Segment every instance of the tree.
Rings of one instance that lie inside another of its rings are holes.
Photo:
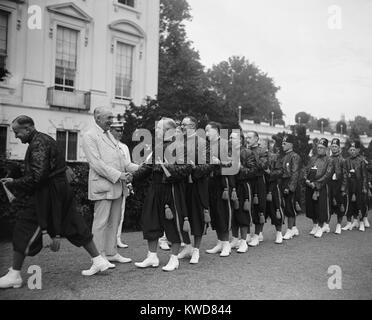
[[[236,114],[231,110],[229,110],[213,91],[209,90],[208,80],[204,71],[204,66],[201,64],[199,54],[192,46],[192,42],[187,39],[184,22],[191,20],[190,7],[186,0],[160,0],[160,36],[159,69],[158,108],[157,113],[158,115],[182,118],[186,115],[193,115],[199,119],[203,117],[206,113],[209,118],[216,121],[220,121],[225,125],[233,125],[237,126],[238,118]]]
[[[368,136],[372,136],[371,122],[366,118],[362,116],[356,116],[353,121],[350,121],[350,126],[354,132],[358,134],[358,135],[362,135],[367,134]]]
[[[329,124],[329,120],[324,118],[321,118],[317,120],[317,124],[318,128],[324,131],[324,129],[328,128]]]
[[[274,112],[274,119],[278,120],[282,119],[283,113],[278,100],[276,94],[280,88],[274,85],[274,80],[264,73],[254,64],[250,62],[244,57],[232,56],[227,61],[223,61],[218,64],[213,66],[207,73],[210,85],[219,98],[223,100],[231,112],[237,111],[238,106],[242,106],[242,116],[258,121],[262,121],[271,122],[272,112]]]
[[[307,113],[302,111],[302,112],[297,113],[295,116],[295,122],[298,124],[307,124],[309,121],[311,117],[311,115]]]

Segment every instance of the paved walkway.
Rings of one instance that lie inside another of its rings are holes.
[[[265,227],[264,233],[265,241],[256,248],[249,248],[248,254],[240,254],[233,252],[229,258],[221,258],[217,255],[208,255],[204,253],[206,248],[211,248],[215,243],[215,233],[211,230],[203,240],[199,265],[191,265],[186,261],[182,261],[179,270],[169,273],[163,272],[161,268],[140,270],[132,264],[118,265],[114,270],[89,278],[82,277],[80,272],[90,266],[89,257],[83,250],[76,248],[64,241],[60,252],[56,253],[45,250],[39,256],[27,259],[23,273],[25,284],[21,289],[0,290],[0,299],[168,299],[231,299],[235,300],[246,299],[372,299],[372,227],[363,233],[358,231],[348,231],[338,236],[329,233],[318,240],[307,234],[311,228],[310,221],[301,215],[298,220],[298,227],[302,235],[281,245],[274,244],[275,233],[269,222]],[[129,249],[120,249],[120,253],[137,261],[141,261],[147,253],[146,243],[142,238],[142,233],[129,233],[124,235],[125,242],[129,244]],[[27,268],[31,265],[39,265],[42,269],[42,290],[30,290],[27,286]],[[334,264],[342,268],[342,290],[332,290],[328,289],[328,268]],[[0,275],[5,274],[11,262],[11,243],[0,243]],[[167,263],[168,253],[161,251],[159,255],[162,267]],[[335,225],[334,216],[331,226],[333,232]]]

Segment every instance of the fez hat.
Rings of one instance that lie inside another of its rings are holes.
[[[320,144],[327,148],[328,146],[328,140],[325,138],[321,138],[318,142],[318,146]]]
[[[284,142],[290,143],[293,144],[295,143],[295,136],[291,134],[288,134],[284,136],[283,141]]]
[[[361,144],[360,141],[356,140],[354,141],[352,141],[350,145],[350,147],[353,147],[359,149],[361,148]]]
[[[336,138],[333,138],[331,144],[331,145],[336,144],[338,146],[340,146],[340,139]]]

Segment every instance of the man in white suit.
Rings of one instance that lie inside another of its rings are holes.
[[[120,220],[123,196],[126,186],[131,180],[130,172],[137,170],[138,166],[131,164],[129,159],[125,159],[115,139],[109,131],[113,121],[113,116],[112,112],[104,108],[95,108],[94,113],[95,125],[89,130],[85,134],[83,138],[83,149],[90,167],[88,185],[88,199],[95,201],[93,225],[92,231],[98,251],[111,262],[127,263],[131,262],[131,259],[123,257],[117,252],[117,232]],[[116,266],[112,263],[111,268]]]
[[[111,125],[110,131],[113,136],[117,142],[120,149],[123,154],[125,160],[126,159],[130,161],[131,161],[130,153],[129,150],[128,146],[120,141],[122,137],[124,129],[124,124],[120,122],[116,122]],[[126,197],[129,196],[130,192],[127,185],[124,185],[123,199],[122,204],[121,217],[118,229],[117,236],[117,246],[121,248],[126,248],[129,246],[128,245],[122,242],[121,238],[123,222],[124,222],[125,207],[126,203]],[[136,170],[138,169],[138,165],[134,164],[131,163],[132,170]]]

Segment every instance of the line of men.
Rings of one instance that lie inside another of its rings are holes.
[[[228,257],[234,248],[239,253],[246,253],[249,246],[254,247],[259,245],[263,240],[262,230],[268,218],[275,227],[277,245],[300,234],[295,221],[299,210],[299,184],[302,177],[306,185],[306,216],[313,220],[314,226],[310,233],[317,238],[330,231],[329,224],[332,212],[337,214],[338,220],[335,233],[340,235],[342,218],[346,215],[347,223],[343,230],[351,230],[357,226],[361,232],[370,225],[367,217],[368,181],[365,158],[360,155],[360,142],[353,142],[349,150],[350,156],[345,161],[340,154],[340,139],[333,139],[331,143],[332,156],[327,156],[328,139],[321,139],[317,146],[317,155],[311,158],[309,165],[301,172],[301,157],[293,151],[296,136],[289,134],[269,153],[259,145],[259,135],[255,132],[248,132],[247,135],[232,133],[229,138],[232,151],[239,149],[240,167],[237,175],[223,175],[222,168],[229,165],[221,159],[221,150],[228,145],[220,136],[221,125],[211,121],[205,128],[208,146],[214,143],[218,148],[206,148],[207,164],[203,161],[198,162],[198,158],[204,151],[200,152],[199,137],[197,137],[197,120],[191,116],[184,118],[179,129],[174,119],[166,118],[159,121],[156,133],[165,141],[164,150],[175,140],[172,135],[167,136],[168,131],[180,129],[186,140],[184,154],[179,156],[179,163],[169,165],[167,162],[141,166],[133,176],[135,180],[151,177],[151,183],[145,200],[142,221],[144,237],[148,242],[148,253],[145,261],[134,263],[139,268],[158,267],[157,245],[164,232],[168,241],[171,245],[171,254],[168,264],[163,267],[163,271],[173,271],[179,267],[179,259],[190,258],[190,263],[195,264],[199,262],[201,240],[209,224],[216,231],[217,239],[216,246],[205,251],[209,254],[219,253],[221,257]],[[187,164],[186,155],[197,160],[191,165]],[[284,237],[281,231],[287,216],[287,229]],[[250,225],[254,225],[254,235],[250,236]],[[181,242],[185,244],[184,248],[180,251]],[[193,246],[190,240],[194,237]]]
[[[180,127],[172,118],[162,118],[157,124],[155,131],[157,137],[162,143],[163,159],[156,159],[154,154],[141,164],[132,163],[127,149],[114,137],[113,112],[99,107],[94,111],[95,125],[84,135],[83,148],[90,166],[88,190],[88,198],[95,202],[92,233],[87,227],[81,216],[77,213],[74,198],[66,176],[66,164],[55,140],[35,129],[33,120],[26,116],[19,116],[12,123],[13,132],[22,142],[29,144],[25,158],[25,172],[23,177],[6,177],[0,181],[13,192],[28,193],[29,200],[18,214],[13,239],[13,262],[8,274],[0,278],[0,288],[17,287],[22,285],[21,270],[26,256],[33,256],[39,253],[43,247],[50,247],[54,252],[59,250],[61,237],[65,237],[74,245],[84,247],[92,259],[91,268],[81,273],[87,277],[114,267],[115,263],[130,263],[132,259],[121,256],[116,249],[121,243],[118,238],[120,234],[126,197],[130,193],[130,181],[150,180],[144,201],[141,219],[144,239],[148,241],[148,253],[144,261],[135,263],[137,268],[159,267],[159,260],[157,254],[160,239],[165,235],[172,248],[169,262],[162,268],[165,272],[178,269],[180,259],[189,258],[191,264],[199,263],[201,242],[209,226],[216,231],[217,241],[215,248],[205,250],[209,254],[219,253],[221,257],[227,257],[235,247],[238,253],[247,253],[248,246],[257,247],[263,240],[262,232],[265,222],[270,219],[276,230],[276,244],[300,235],[296,223],[296,216],[299,210],[298,190],[301,172],[301,159],[293,150],[296,138],[289,134],[269,153],[259,145],[259,137],[256,132],[240,133],[232,132],[227,142],[220,135],[222,125],[211,121],[205,128],[206,138],[204,142],[197,134],[197,120],[190,116],[183,119]],[[360,142],[353,142],[349,150],[350,155],[345,161],[340,154],[340,140],[334,139],[331,143],[332,157],[327,156],[328,141],[322,138],[317,145],[317,155],[313,157],[305,170],[306,198],[306,216],[313,220],[314,226],[310,233],[319,238],[325,232],[329,232],[329,223],[332,212],[337,214],[338,222],[335,233],[341,233],[342,218],[346,215],[347,223],[343,230],[351,230],[357,226],[361,232],[369,227],[367,215],[368,192],[371,188],[371,180],[367,173],[367,161],[360,153]],[[183,151],[176,154],[176,161],[172,162],[167,151],[176,139],[174,132],[184,138]],[[232,165],[228,158],[235,154],[239,160],[239,169],[236,175],[225,175],[223,169]],[[281,231],[287,216],[287,231],[283,237]],[[254,224],[254,235],[250,236],[250,226]],[[20,195],[17,199],[27,199]],[[186,244],[181,251],[181,243]]]

